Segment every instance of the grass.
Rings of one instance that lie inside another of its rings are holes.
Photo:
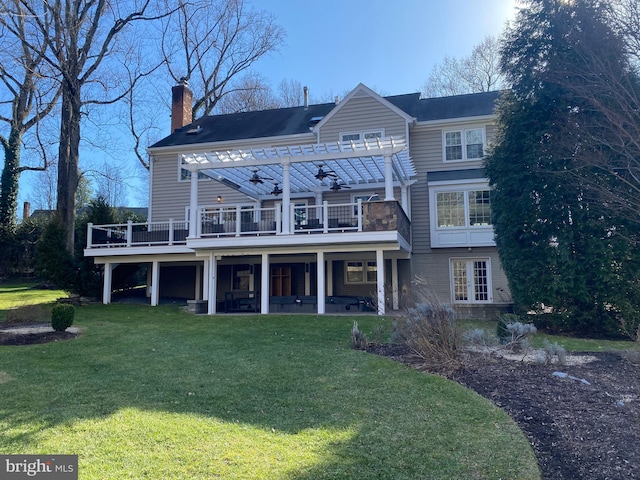
[[[12,308],[43,304],[45,307],[61,297],[66,297],[67,295],[63,290],[44,290],[39,288],[35,288],[34,284],[30,283],[12,283],[10,284],[4,284],[0,285],[0,322],[4,322],[7,317],[7,310]]]
[[[76,340],[32,346],[0,347],[0,453],[40,453],[79,454],[81,479],[198,479],[221,478],[246,479],[538,479],[538,466],[526,438],[504,412],[476,394],[440,377],[422,374],[390,360],[349,348],[351,318],[326,316],[193,316],[173,307],[94,305],[77,308],[75,323],[84,333]],[[375,317],[358,317],[359,326],[368,333],[385,320]]]

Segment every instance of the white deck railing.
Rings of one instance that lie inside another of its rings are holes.
[[[199,220],[196,231],[196,238],[212,238],[272,235],[281,235],[288,230],[289,234],[363,232],[363,204],[360,200],[354,203],[332,204],[325,202],[320,205],[291,205],[289,229],[284,229],[281,205],[267,208],[259,208],[243,206],[204,206],[199,208]],[[133,223],[102,225],[88,224],[87,241],[87,248],[180,245],[186,245],[189,229],[189,222],[170,220],[166,222]]]

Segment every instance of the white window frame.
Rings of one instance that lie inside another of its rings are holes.
[[[343,264],[344,264],[344,283],[352,285],[357,284],[375,284],[377,281],[377,265],[375,260],[366,260],[345,260]],[[348,269],[349,263],[362,263],[362,281],[350,281],[348,278]],[[368,279],[370,272],[375,272],[372,281]]]
[[[475,181],[460,180],[447,182],[429,182],[429,201],[431,244],[431,248],[495,246],[493,224],[481,225],[470,225],[469,192],[474,191],[490,191],[488,181],[479,182]],[[450,192],[464,192],[464,215],[465,223],[461,226],[438,226],[438,211],[437,198],[439,193],[447,193]]]
[[[350,131],[344,132],[340,132],[339,135],[340,142],[348,142],[352,141],[356,142],[364,140],[370,140],[370,138],[365,138],[369,135],[374,137],[372,138],[380,138],[384,137],[384,129],[372,129],[374,130]],[[346,136],[353,136],[358,138],[353,138],[346,140],[343,138]]]
[[[486,142],[486,126],[471,126],[464,128],[442,130],[442,155],[443,163],[451,163],[482,160],[485,156],[487,143]],[[467,158],[467,132],[476,130],[480,130],[482,135],[482,157]],[[446,148],[447,146],[447,134],[458,132],[461,134],[461,138],[462,158],[448,160]]]
[[[457,304],[488,304],[493,303],[492,286],[492,280],[491,257],[453,257],[449,259],[451,299],[452,303]],[[456,281],[454,265],[455,262],[464,262],[465,266],[466,280],[466,286],[467,300],[456,300]],[[475,262],[485,262],[486,272],[486,299],[478,299],[476,293]]]

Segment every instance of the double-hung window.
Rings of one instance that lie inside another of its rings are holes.
[[[449,162],[471,160],[478,160],[483,158],[485,147],[485,132],[484,128],[468,128],[470,129],[452,130],[443,132],[443,143],[444,161]]]
[[[345,261],[345,283],[351,284],[362,283],[375,283],[377,278],[377,266],[375,261]]]

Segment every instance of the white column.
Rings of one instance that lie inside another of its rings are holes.
[[[265,314],[269,313],[269,283],[270,278],[269,259],[269,255],[266,253],[262,253],[261,260],[261,313]]]
[[[333,296],[333,260],[329,260],[327,261],[326,270],[326,280],[327,290],[326,295],[329,296]]]
[[[212,315],[216,313],[217,305],[216,290],[217,292],[217,259],[213,253],[211,253],[209,258],[209,262],[208,299],[208,305],[207,314]]]
[[[151,306],[157,306],[159,302],[159,262],[155,260],[152,264],[152,269],[151,292]]]
[[[385,177],[385,199],[386,201],[390,200],[394,200],[393,185],[392,159],[391,155],[384,155]]]
[[[326,295],[325,288],[325,270],[324,251],[318,251],[317,254],[317,314],[325,314],[325,299]]]
[[[379,248],[376,252],[377,281],[378,315],[385,315],[385,296],[384,279],[385,279],[383,250]]]
[[[282,233],[287,234],[291,233],[290,225],[291,221],[291,214],[290,209],[291,201],[290,194],[291,196],[290,181],[290,165],[288,159],[283,159],[283,188],[282,221]]]
[[[114,266],[108,262],[104,264],[103,292],[103,304],[107,304],[111,303],[111,294],[112,274]]]
[[[198,206],[198,170],[190,170],[191,174],[190,193],[190,204],[189,227],[189,238],[196,238],[198,230],[197,227],[199,217]]]
[[[399,298],[398,275],[398,259],[392,257],[391,262],[391,266],[392,288],[392,310],[399,310]]]
[[[209,259],[205,259],[203,263],[203,289],[202,287],[203,295],[203,300],[208,300],[209,298],[209,285],[210,275],[209,271],[210,265]]]

